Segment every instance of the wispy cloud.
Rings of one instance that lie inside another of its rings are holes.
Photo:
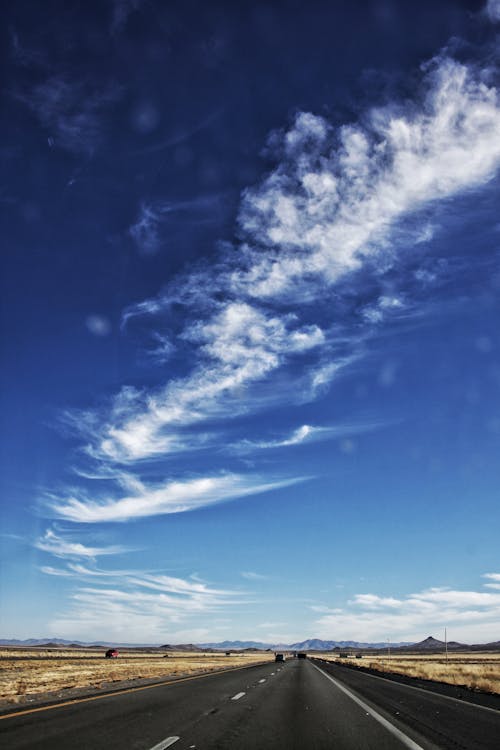
[[[129,233],[141,254],[148,255],[157,253],[166,242],[165,231],[175,216],[189,214],[189,223],[209,223],[216,220],[220,210],[221,204],[219,195],[207,195],[184,201],[168,201],[142,202],[137,220],[129,227]]]
[[[197,346],[204,365],[187,378],[155,394],[147,411],[128,423],[126,433],[147,425],[154,430],[174,427],[178,418],[189,421],[206,416],[197,409],[196,394],[209,393],[210,415],[218,405],[223,412],[228,393],[257,378],[270,377],[291,354],[299,354],[301,349],[290,345],[304,339],[303,351],[315,346],[319,355],[333,344],[317,323],[305,329],[286,312],[278,316],[268,308],[275,302],[284,305],[293,287],[293,300],[316,301],[321,290],[366,267],[388,268],[398,263],[397,245],[421,242],[421,235],[413,229],[413,217],[421,207],[486,183],[496,172],[500,159],[500,115],[496,89],[487,85],[488,71],[479,71],[445,57],[434,60],[427,70],[419,103],[390,105],[368,113],[360,125],[333,129],[325,119],[308,113],[299,113],[292,128],[273,141],[279,141],[281,160],[274,172],[261,184],[245,193],[238,221],[249,242],[242,245],[235,261],[235,249],[212,273],[208,271],[186,279],[181,289],[169,289],[165,296],[142,306],[137,312],[167,312],[173,300],[184,301],[188,311],[201,300],[191,292],[194,279],[213,315],[206,323],[188,322],[183,337]],[[381,294],[370,304],[361,306],[361,315],[368,327],[405,308],[405,301],[399,294]],[[168,406],[172,390],[187,406],[181,417]],[[246,368],[249,349],[255,351],[258,368]],[[235,299],[222,305],[213,298],[224,292]],[[243,366],[236,367],[236,355],[244,351]],[[288,326],[288,336],[274,334]],[[405,231],[404,218],[412,219]],[[349,292],[355,292],[355,276]]]
[[[249,580],[259,581],[260,580],[267,580],[269,576],[251,571],[243,571],[245,572],[241,572],[241,576],[246,579]]]
[[[382,596],[372,593],[355,595],[346,606],[327,610],[315,624],[316,631],[323,637],[364,641],[403,640],[418,641],[432,633],[438,638],[446,626],[450,638],[468,643],[498,640],[498,623],[500,619],[500,593],[461,590],[439,587],[434,587],[404,597]],[[500,574],[488,574],[486,577],[500,580]]]
[[[491,21],[495,23],[500,21],[500,0],[487,0],[486,6],[485,10],[487,15]]]
[[[198,346],[201,362],[187,378],[171,381],[161,392],[145,395],[125,388],[116,400],[108,423],[102,426],[98,444],[94,446],[94,454],[120,461],[136,460],[166,453],[176,448],[179,437],[179,428],[212,418],[245,413],[251,403],[251,393],[246,400],[241,399],[241,392],[267,376],[289,357],[303,354],[322,345],[325,336],[318,325],[295,326],[293,317],[270,316],[246,303],[236,302],[224,305],[220,312],[207,321],[195,321],[184,331],[184,338]]]
[[[325,119],[308,113],[298,114],[293,127],[278,140],[283,160],[262,185],[246,192],[240,216],[240,224],[256,243],[269,249],[269,253],[250,251],[252,261],[246,274],[233,274],[234,285],[259,298],[275,298],[298,286],[306,297],[316,298],[318,280],[333,285],[346,274],[358,270],[372,259],[383,265],[397,262],[392,234],[395,229],[400,243],[401,221],[425,205],[482,184],[493,176],[498,167],[500,148],[498,142],[500,116],[496,88],[487,85],[488,71],[475,70],[446,57],[438,57],[428,65],[420,100],[407,105],[394,104],[368,112],[362,124],[345,126],[335,131]],[[409,240],[414,232],[409,226]],[[283,252],[272,252],[279,246]]]
[[[142,253],[148,255],[156,253],[160,246],[159,224],[161,220],[161,214],[154,207],[147,204],[142,204],[139,216],[135,223],[129,229],[129,233]]]
[[[119,545],[114,545],[103,547],[95,547],[87,546],[79,542],[75,542],[51,529],[47,529],[44,535],[35,542],[35,547],[40,550],[61,558],[95,558],[99,556],[119,554],[125,552],[130,551],[130,549]]]
[[[18,92],[16,97],[32,110],[48,134],[49,145],[59,147],[74,153],[91,156],[102,141],[104,133],[104,115],[109,106],[117,101],[120,95],[119,87],[112,85],[96,87],[95,82],[74,80],[70,79],[65,73],[51,75],[28,91]]]
[[[131,642],[180,642],[193,633],[195,641],[202,638],[206,631],[196,628],[200,615],[214,615],[222,610],[228,611],[235,606],[240,607],[245,604],[244,593],[213,586],[197,580],[175,577],[158,573],[145,573],[141,571],[105,571],[71,563],[65,568],[46,567],[42,569],[46,574],[74,578],[81,584],[73,593],[71,607],[68,611],[57,616],[50,626],[59,633],[73,637],[76,630],[87,640],[103,639]],[[183,629],[182,634],[171,635],[174,627]]]
[[[114,81],[105,82],[87,77],[70,75],[66,67],[51,60],[46,48],[42,49],[34,49],[23,43],[17,31],[10,29],[10,50],[13,61],[19,66],[30,69],[30,82],[12,89],[13,96],[31,110],[46,133],[49,146],[65,149],[77,155],[92,156],[104,138],[107,110],[119,100],[122,90]]]
[[[235,444],[234,450],[238,452],[244,452],[261,449],[269,449],[302,445],[303,443],[334,439],[341,437],[357,435],[379,429],[388,425],[380,422],[360,423],[353,422],[348,424],[342,424],[335,426],[321,426],[303,425],[294,430],[291,434],[280,439],[259,441],[243,440]]]
[[[133,494],[116,498],[106,497],[100,500],[89,499],[83,495],[79,497],[71,497],[49,501],[49,507],[57,517],[79,523],[116,522],[155,515],[185,512],[227,500],[256,494],[291,485],[306,478],[266,480],[260,477],[231,474],[167,482],[157,486],[145,486],[138,482]],[[63,550],[67,547],[59,540],[52,542],[52,532],[45,544],[57,548],[59,544]],[[88,549],[88,557],[106,553]],[[86,554],[83,547],[81,555]]]
[[[139,317],[161,336],[162,351],[172,353],[174,339],[191,368],[151,389],[123,388],[106,410],[78,415],[87,441],[87,453],[101,466],[134,465],[184,450],[200,427],[206,435],[205,423],[223,422],[274,405],[316,398],[361,355],[362,343],[390,320],[418,310],[418,291],[433,284],[440,267],[418,280],[413,267],[408,274],[408,258],[431,239],[437,223],[429,224],[429,210],[447,199],[481,188],[496,175],[500,164],[500,109],[492,70],[439,55],[423,68],[420,90],[413,101],[393,102],[365,113],[358,123],[335,128],[324,118],[308,112],[299,112],[288,130],[273,134],[269,146],[277,165],[264,180],[244,193],[238,219],[242,239],[236,245],[224,245],[215,263],[197,266],[174,279],[159,297],[127,308],[122,322],[125,328]],[[51,510],[64,518],[81,521],[120,520],[158,513],[178,512],[283,484],[223,474],[144,487],[132,494],[97,500],[83,494],[54,499]],[[160,227],[174,211],[193,209],[192,204],[144,203],[137,221],[129,232],[148,253],[160,243]],[[281,439],[264,435],[252,447],[292,446],[328,435],[309,425]]]
[[[488,579],[493,582],[484,584],[485,587],[493,589],[500,589],[500,573],[488,573],[483,576],[483,577]]]

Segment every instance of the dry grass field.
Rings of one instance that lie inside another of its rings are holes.
[[[48,692],[54,692],[74,688],[100,688],[119,681],[146,678],[179,677],[233,667],[237,667],[274,659],[274,653],[253,653],[225,655],[178,652],[169,652],[169,657],[165,659],[163,653],[132,651],[121,652],[118,658],[104,659],[105,649],[0,649],[0,700],[13,703],[24,701],[29,697],[37,698]]]
[[[500,694],[500,653],[490,653],[470,652],[472,653],[449,654],[447,661],[444,654],[397,656],[399,655],[364,655],[362,659],[357,659],[352,657],[341,659],[330,654],[325,655],[324,658],[341,663],[347,663],[352,666],[369,668],[377,671],[394,673],[466,687],[470,689]]]

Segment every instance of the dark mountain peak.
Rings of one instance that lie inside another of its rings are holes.
[[[445,642],[437,639],[431,636],[430,636],[422,641],[414,645],[414,649],[423,648],[445,648]]]

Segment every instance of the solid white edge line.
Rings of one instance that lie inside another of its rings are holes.
[[[149,750],[165,750],[165,748],[167,748],[171,746],[175,743],[181,738],[177,736],[170,736],[153,747]]]
[[[238,693],[230,699],[234,701],[237,700],[238,700],[246,694],[245,692],[242,692]],[[154,750],[154,749],[155,748],[151,749]]]
[[[353,693],[337,680],[325,672],[312,662],[310,662],[314,668],[318,670],[323,676],[329,680],[339,689],[343,692],[368,713],[398,739],[402,742],[404,746],[413,750],[424,750],[423,748],[406,735],[380,714]]]
[[[389,679],[380,675],[375,675],[364,672],[362,673],[366,676],[378,680],[382,680],[389,683],[399,685],[405,688],[421,692],[423,694],[436,696],[440,698],[470,707],[492,712],[497,715],[499,714],[499,710],[488,706],[482,706],[484,705],[474,703],[433,691],[432,689],[427,689]],[[333,661],[327,663],[334,664]]]

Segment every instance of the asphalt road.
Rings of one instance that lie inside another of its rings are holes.
[[[0,743],[9,750],[33,748],[40,750],[160,750],[173,746],[177,750],[226,750],[384,750],[452,748],[456,750],[497,750],[500,746],[500,711],[469,704],[449,697],[420,690],[379,678],[306,660],[291,660],[281,664],[269,664],[196,678],[52,708],[0,718]]]

